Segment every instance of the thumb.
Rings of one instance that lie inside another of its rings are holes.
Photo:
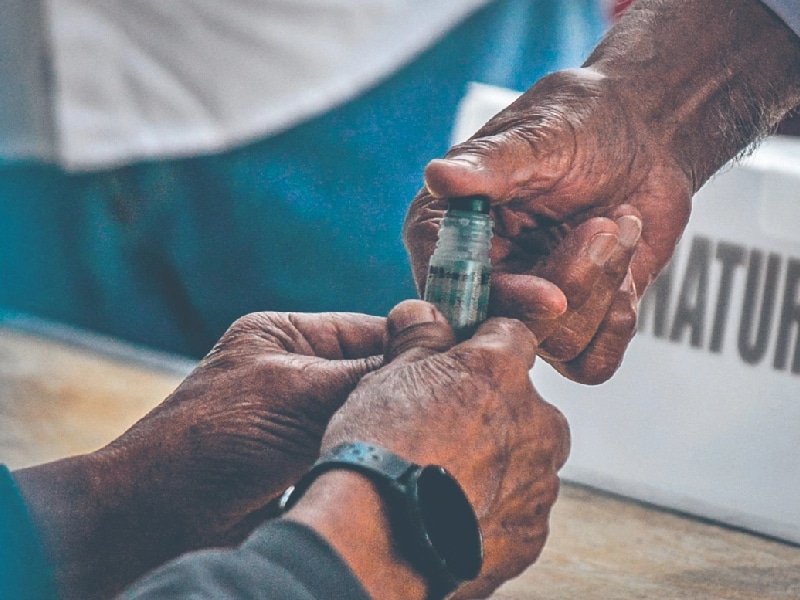
[[[530,143],[525,140],[524,136],[510,134],[507,132],[496,135],[478,135],[450,149],[445,158],[432,160],[425,168],[424,179],[427,188],[434,197],[453,197],[473,195],[483,195],[492,199],[492,204],[504,203],[512,198],[518,190],[520,182],[528,182],[536,178],[540,168],[537,162],[545,157],[535,155]]]
[[[369,373],[378,369],[383,364],[380,355],[371,357],[343,360],[330,360],[313,357],[303,357],[305,363],[303,367],[307,396],[316,400],[312,405],[304,408],[307,414],[319,420],[327,421],[335,411],[339,409],[362,378]],[[298,356],[294,355],[285,360],[297,360]]]
[[[431,304],[420,300],[408,300],[402,302],[392,309],[387,318],[388,339],[384,356],[384,363],[401,364],[413,362],[434,354],[443,352],[455,345],[456,341],[452,329],[441,312]]]
[[[492,170],[487,168],[484,157],[476,153],[450,154],[447,158],[432,160],[426,167],[424,173],[424,179],[426,187],[434,197],[442,198],[447,197],[457,197],[473,195],[483,195],[493,198],[497,192],[497,183],[496,178],[492,176]]]

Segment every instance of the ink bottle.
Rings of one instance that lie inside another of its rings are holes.
[[[480,323],[486,319],[489,299],[491,266],[489,254],[492,234],[492,221],[489,215],[490,200],[482,195],[450,199],[447,210],[441,222],[437,243],[429,264],[424,296],[424,300],[432,303],[441,311],[451,325],[458,340],[462,340],[472,335]]]

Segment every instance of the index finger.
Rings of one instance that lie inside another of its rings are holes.
[[[287,317],[296,330],[310,347],[311,353],[320,358],[332,360],[344,360],[362,358],[382,354],[386,327],[386,318],[356,313],[289,313]]]

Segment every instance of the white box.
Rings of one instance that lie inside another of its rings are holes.
[[[770,138],[748,159],[721,171],[695,196],[691,220],[670,266],[642,301],[639,329],[618,373],[607,383],[593,387],[573,384],[540,361],[531,373],[537,389],[564,412],[572,426],[573,451],[562,473],[563,478],[800,544],[800,138]],[[460,110],[455,139],[463,139],[516,96],[515,92],[473,85]]]

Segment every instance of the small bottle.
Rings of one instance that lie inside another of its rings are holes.
[[[430,261],[424,296],[424,300],[432,303],[440,310],[450,323],[458,340],[462,340],[472,335],[480,323],[486,319],[489,299],[491,264],[489,256],[492,233],[492,221],[489,215],[489,199],[481,195],[450,199],[448,208],[442,220],[436,247]]]

